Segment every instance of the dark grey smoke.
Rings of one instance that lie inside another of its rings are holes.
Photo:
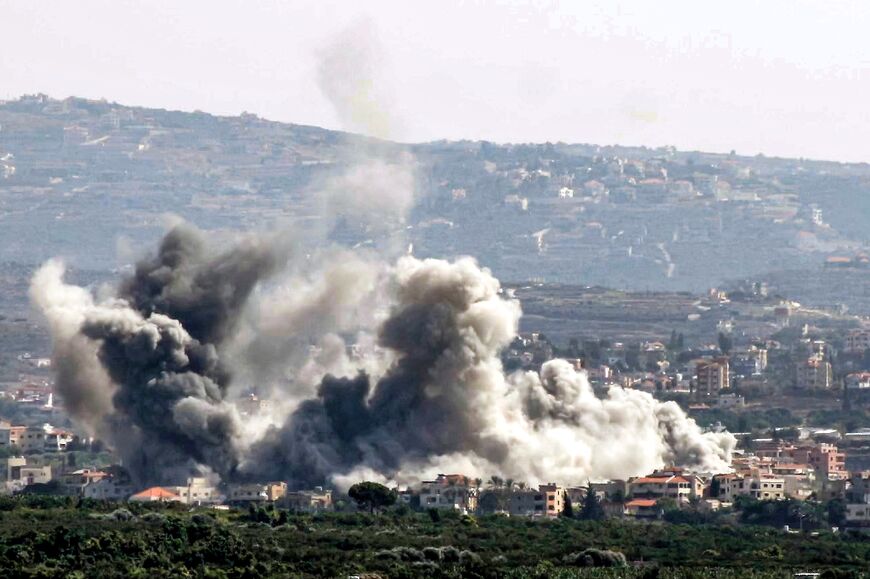
[[[234,327],[245,303],[255,285],[273,272],[281,262],[273,244],[268,241],[251,238],[216,256],[209,251],[202,233],[190,226],[182,224],[169,231],[162,240],[156,255],[138,262],[133,275],[120,286],[119,297],[127,299],[133,307],[145,316],[153,312],[161,313],[178,320],[187,332],[197,340],[214,344],[222,342]]]
[[[254,448],[253,459],[241,468],[254,476],[288,479],[295,485],[322,484],[361,465],[380,473],[394,473],[407,461],[425,462],[429,457],[457,452],[470,452],[496,463],[501,462],[509,452],[505,444],[482,432],[477,410],[469,405],[465,372],[473,372],[476,363],[491,363],[489,352],[492,345],[469,335],[469,310],[494,299],[494,292],[484,288],[493,279],[487,275],[469,275],[463,268],[477,268],[469,259],[454,266],[438,261],[425,262],[403,260],[405,266],[414,270],[399,293],[399,301],[390,316],[380,328],[379,344],[394,351],[397,357],[395,364],[373,385],[365,372],[349,379],[325,376],[314,399],[302,403],[280,430],[273,431]],[[474,356],[475,348],[482,357]]]
[[[56,356],[63,368],[78,369],[57,374],[58,388],[75,403],[69,407],[73,417],[88,424],[114,446],[139,482],[165,482],[174,475],[184,476],[188,469],[203,465],[229,478],[237,465],[241,428],[236,408],[225,400],[230,373],[221,363],[219,345],[233,330],[250,295],[257,283],[275,271],[281,262],[273,242],[250,238],[221,253],[208,247],[203,233],[183,223],[167,233],[154,256],[139,261],[132,276],[121,284],[117,299],[97,304],[61,281],[62,268],[51,266],[35,278],[33,293],[55,327]],[[109,407],[96,410],[86,402],[105,399],[108,389],[83,382],[89,377],[80,370],[93,365],[94,355],[112,386]]]

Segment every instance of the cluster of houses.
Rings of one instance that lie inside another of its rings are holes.
[[[54,427],[48,423],[32,426],[16,426],[4,421],[0,421],[0,449],[13,449],[25,453],[37,451],[60,452],[66,450],[68,445],[73,442],[75,436],[72,432]]]
[[[833,347],[825,340],[804,336],[787,345],[772,339],[758,339],[740,346],[729,347],[723,352],[723,344],[698,345],[689,350],[678,344],[653,340],[630,343],[608,341],[605,346],[596,345],[593,356],[587,350],[582,358],[566,358],[579,370],[584,370],[592,384],[603,386],[615,385],[657,393],[694,395],[699,398],[714,399],[728,393],[736,386],[752,388],[766,384],[770,376],[768,360],[771,352],[786,352],[793,361],[784,382],[791,385],[796,391],[809,392],[848,390],[854,398],[867,394],[870,401],[870,372],[860,370],[860,361],[857,371],[849,371],[847,366],[870,350],[870,328],[860,328],[849,331],[845,337],[845,346],[837,352],[847,363],[841,368],[842,380],[836,376],[832,362]],[[505,354],[509,366],[531,369],[554,357],[555,348],[543,335],[534,332],[517,338]],[[726,334],[734,330],[733,325],[727,321],[718,325],[727,342],[731,340]],[[736,402],[726,397],[722,405]]]
[[[674,467],[662,468],[647,475],[628,479],[589,483],[583,486],[564,486],[554,483],[542,484],[535,488],[527,488],[523,483],[505,482],[496,478],[487,482],[456,474],[441,474],[433,480],[421,482],[419,488],[400,490],[400,498],[410,506],[422,509],[449,509],[469,513],[501,513],[512,516],[537,517],[559,517],[570,505],[575,512],[583,505],[589,491],[596,494],[604,516],[613,517],[660,518],[666,508],[691,509],[708,512],[731,507],[740,496],[760,500],[808,499],[827,500],[838,498],[846,500],[846,526],[870,530],[870,471],[850,472],[845,469],[845,454],[832,444],[772,442],[751,453],[742,453],[733,460],[732,472],[723,474],[695,473]]]
[[[551,482],[534,487],[495,477],[486,482],[460,474],[439,474],[436,478],[408,488],[396,489],[399,501],[416,510],[445,509],[468,513],[495,513],[523,517],[559,517],[568,509],[579,511],[587,500],[587,493],[595,493],[604,517],[661,518],[666,508],[693,509],[704,512],[726,509],[741,497],[763,500],[827,500],[838,498],[846,500],[846,525],[851,528],[870,529],[870,471],[848,472],[845,466],[845,455],[834,443],[771,441],[757,443],[753,452],[738,452],[732,463],[732,472],[720,474],[689,472],[681,468],[667,467],[639,477],[569,486]],[[24,486],[56,480],[56,493],[92,499],[139,502],[175,502],[188,505],[241,505],[267,503],[298,512],[313,512],[333,510],[341,498],[345,505],[353,503],[345,497],[336,497],[331,489],[290,490],[285,482],[220,484],[203,477],[189,477],[184,485],[137,488],[121,468],[91,469],[86,468],[62,473],[53,478],[50,467],[28,467],[24,457],[0,458],[0,473],[7,491],[21,490]]]

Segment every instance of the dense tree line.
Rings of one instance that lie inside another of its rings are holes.
[[[195,509],[176,504],[119,504],[37,495],[0,499],[0,567],[11,577],[329,577],[368,573],[389,577],[567,577],[723,577],[790,577],[797,571],[825,571],[832,576],[860,577],[870,564],[870,540],[847,534],[790,534],[772,527],[733,524],[693,525],[560,518],[544,521],[495,515],[478,518],[442,510],[437,517],[411,511],[405,506],[385,507],[378,513],[295,514],[273,506],[227,511]]]

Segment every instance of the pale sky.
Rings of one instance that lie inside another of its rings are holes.
[[[269,119],[360,131],[405,141],[470,138],[502,142],[555,141],[657,146],[842,160],[870,161],[870,1],[806,0],[664,0],[541,2],[374,1],[98,0],[0,0],[0,100],[40,92],[59,98],[71,95],[115,101],[123,104],[233,114],[248,111]]]

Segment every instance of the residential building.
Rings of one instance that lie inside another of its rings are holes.
[[[61,483],[71,495],[83,495],[84,487],[90,483],[100,480],[109,476],[106,472],[99,470],[86,468],[70,472],[62,473],[58,478]]]
[[[422,481],[420,493],[420,506],[425,509],[432,508],[443,508],[461,511],[465,513],[476,511],[478,502],[478,490],[469,478],[464,475],[455,474],[451,475],[439,474],[434,481]]]
[[[316,487],[311,490],[301,490],[288,492],[284,497],[284,501],[289,509],[298,512],[305,512],[310,513],[331,510],[333,506],[332,490]]]
[[[538,490],[524,490],[511,493],[510,498],[509,512],[513,516],[556,517],[560,515],[564,509],[565,488],[552,483],[539,485]]]
[[[18,479],[20,478],[20,468],[26,466],[26,458],[22,456],[18,456],[16,457],[9,457],[0,459],[0,482],[5,482]]]
[[[795,383],[797,388],[803,390],[826,390],[831,388],[833,381],[833,376],[831,364],[825,360],[823,356],[817,354],[800,361],[796,366],[796,379]]]
[[[760,472],[754,468],[750,473],[713,475],[719,490],[718,496],[714,497],[727,502],[733,502],[737,496],[748,496],[760,500],[781,500],[785,498],[785,480],[781,477]]]
[[[768,361],[768,352],[766,348],[759,348],[754,346],[733,353],[730,360],[732,372],[737,375],[745,377],[761,375],[766,370]]]
[[[806,500],[815,492],[815,470],[810,466],[806,464],[798,464],[777,462],[770,467],[771,474],[782,478],[784,482],[784,492],[787,497],[800,500]]]
[[[730,380],[729,361],[727,357],[717,357],[710,359],[701,359],[696,362],[695,371],[696,390],[700,393],[707,394],[715,394],[722,390],[730,387]]]
[[[207,478],[201,477],[192,477],[187,479],[186,484],[182,486],[171,487],[170,490],[174,491],[179,497],[181,502],[192,505],[209,504],[221,503],[225,499],[217,488],[210,484]]]
[[[705,486],[703,479],[693,474],[685,474],[682,470],[674,467],[657,471],[647,476],[629,480],[629,489],[632,497],[657,498],[671,498],[680,503],[688,502],[691,498],[702,498]]]
[[[833,480],[844,480],[848,478],[848,472],[845,467],[845,453],[839,450],[836,445],[828,443],[818,443],[811,446],[798,447],[790,453],[796,462],[808,464],[815,469],[818,479]]]
[[[870,528],[870,503],[859,503],[857,504],[847,503],[845,516],[846,526],[852,528]]]
[[[845,344],[844,351],[849,354],[862,354],[870,348],[870,329],[866,328],[851,330],[845,337]]]
[[[19,467],[17,479],[24,485],[43,484],[50,482],[52,479],[51,465],[47,465],[42,467],[28,466]]]
[[[870,372],[862,372],[849,374],[845,378],[845,389],[852,391],[866,391],[870,390]]]
[[[663,512],[663,508],[658,505],[657,499],[635,498],[625,503],[624,508],[625,515],[637,518],[656,519],[660,518]]]
[[[20,426],[0,427],[0,447],[16,446],[24,452],[40,451],[44,450],[57,452],[65,450],[68,444],[74,439],[74,435],[70,432],[52,427],[49,423],[42,426],[34,426],[28,427]]]
[[[226,500],[235,503],[262,502],[276,502],[285,496],[287,491],[287,485],[283,482],[271,482],[267,483],[246,483],[230,485],[226,494]]]
[[[734,393],[729,393],[727,394],[720,394],[715,401],[715,407],[720,408],[727,409],[740,407],[741,408],[745,406],[745,397]]]
[[[84,498],[99,500],[126,500],[135,494],[135,489],[130,481],[125,477],[117,477],[110,475],[99,479],[92,480],[83,486],[81,493]],[[151,500],[159,500],[159,496],[152,495]],[[137,500],[146,500],[146,497],[141,497]]]
[[[850,479],[850,486],[846,493],[846,498],[848,502],[859,503],[865,503],[870,504],[870,471],[854,472]]]
[[[0,426],[0,448],[8,448],[14,446],[21,449],[21,438],[27,432],[27,427],[23,426],[10,426],[9,424]]]

